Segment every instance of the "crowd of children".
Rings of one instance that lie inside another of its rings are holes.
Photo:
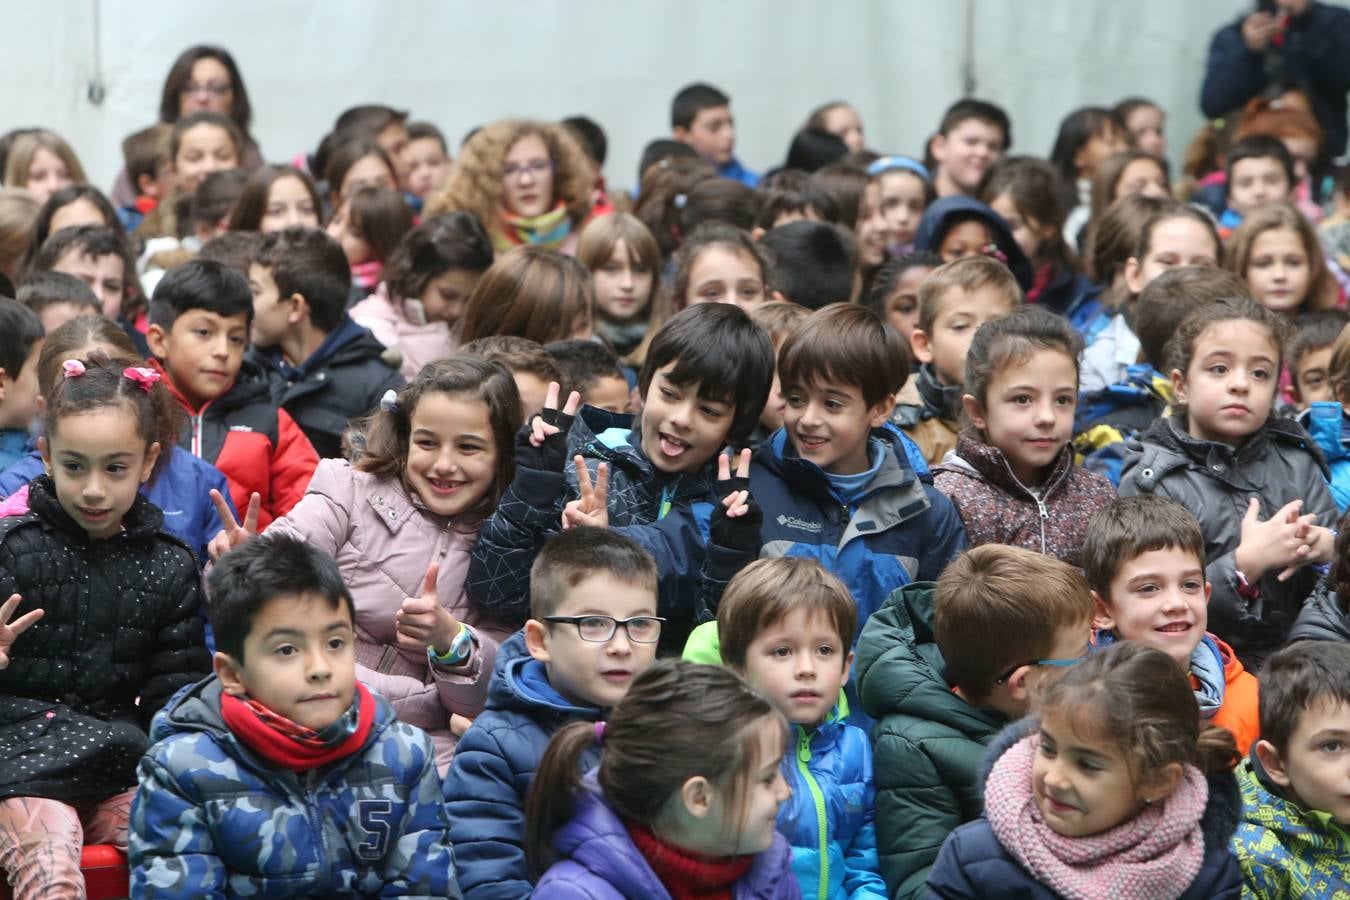
[[[1164,110],[1142,97],[1070,112],[1045,158],[1010,155],[1012,121],[995,103],[958,99],[916,156],[869,151],[860,112],[840,101],[812,111],[781,166],[760,175],[737,158],[730,97],[707,83],[687,86],[671,102],[671,135],[650,142],[633,196],[605,184],[605,131],[589,118],[485,122],[453,152],[437,127],[376,103],[346,109],[314,151],[264,165],[241,72],[225,49],[200,45],[173,62],[157,124],[126,138],[124,171],[108,196],[87,183],[74,149],[50,130],[17,128],[0,140],[0,863],[15,898],[84,897],[81,848],[106,843],[125,853],[131,897],[411,896],[493,898],[1350,897],[1350,518],[1349,169],[1336,169],[1304,92],[1258,98],[1200,135],[1176,184],[1165,156]]]

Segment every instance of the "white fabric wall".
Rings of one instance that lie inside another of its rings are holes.
[[[642,145],[669,132],[669,101],[675,91],[694,79],[715,83],[731,94],[738,127],[738,155],[753,169],[780,163],[792,134],[815,105],[844,97],[863,112],[870,148],[918,155],[946,105],[962,94],[967,17],[971,11],[975,94],[1005,105],[1014,121],[1014,151],[1046,155],[1062,115],[1081,104],[1110,105],[1130,93],[1152,97],[1168,110],[1169,154],[1175,162],[1201,120],[1198,99],[1206,49],[1212,32],[1255,4],[1229,0],[924,0],[669,0],[637,4],[620,0],[525,0],[475,3],[464,0],[206,0],[189,4],[179,0],[0,0],[0,21],[7,23],[0,129],[42,124],[70,140],[95,183],[108,187],[119,164],[121,137],[154,121],[164,75],[180,49],[197,42],[222,43],[237,57],[255,108],[254,132],[270,162],[313,148],[343,107],[382,100],[440,125],[453,147],[470,127],[508,114],[552,118],[581,113],[592,116],[608,131],[611,147],[606,172],[612,186],[631,186]],[[86,97],[99,54],[105,96],[99,105]]]

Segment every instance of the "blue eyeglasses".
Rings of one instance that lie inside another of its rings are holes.
[[[1036,659],[1019,662],[1009,667],[995,679],[994,684],[1003,684],[1020,668],[1027,666],[1049,666],[1062,668],[1072,666],[1087,658],[1091,651],[1091,647],[1089,645],[1079,657],[1059,659]]]

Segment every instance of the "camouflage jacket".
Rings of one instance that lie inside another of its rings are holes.
[[[302,774],[276,769],[244,747],[226,727],[220,713],[220,684],[213,676],[181,691],[153,721],[151,740],[155,742],[139,765],[139,789],[133,804],[129,843],[133,896],[183,898],[324,896],[460,898],[431,742],[422,731],[397,719],[379,696],[375,724],[362,749],[339,762]]]

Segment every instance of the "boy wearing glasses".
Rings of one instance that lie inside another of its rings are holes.
[[[878,721],[872,733],[875,769],[877,844],[881,871],[891,898],[925,897],[927,876],[948,833],[982,812],[981,761],[987,746],[1004,725],[1027,714],[1030,693],[1039,679],[1086,656],[1092,626],[1093,604],[1090,588],[1076,569],[1034,551],[989,543],[965,552],[946,567],[937,583],[911,583],[894,592],[863,628],[857,647],[856,677],[858,694],[867,714]]]
[[[1211,586],[1206,578],[1205,541],[1195,516],[1177,501],[1154,495],[1141,495],[1116,500],[1091,519],[1083,548],[1084,572],[1096,602],[1095,643],[1101,647],[1118,640],[1137,641],[1168,653],[1188,672],[1204,722],[1231,731],[1242,754],[1260,735],[1258,682],[1228,645],[1206,629]],[[1244,597],[1249,603],[1258,598]]]
[[[632,681],[654,663],[663,620],[657,616],[657,567],[652,557],[632,540],[608,528],[575,528],[550,538],[538,553],[530,572],[530,620],[498,650],[486,708],[462,737],[443,786],[460,884],[466,898],[527,896],[533,888],[524,852],[525,800],[535,770],[555,730],[575,720],[598,721],[623,697]],[[598,763],[599,743],[584,758],[585,769]]]

